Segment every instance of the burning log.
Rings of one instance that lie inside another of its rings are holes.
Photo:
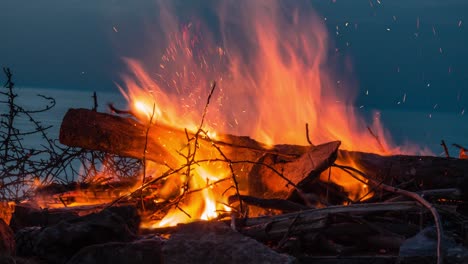
[[[340,141],[332,142],[312,147],[289,145],[278,145],[271,147],[246,137],[241,137],[230,135],[223,135],[216,139],[212,139],[206,134],[197,137],[197,153],[206,160],[231,163],[237,177],[243,179],[249,179],[248,186],[243,187],[260,186],[266,186],[266,189],[273,192],[268,198],[286,198],[294,191],[295,187],[300,187],[316,178],[335,161]],[[108,152],[118,155],[150,160],[167,166],[172,169],[183,167],[187,160],[183,158],[177,158],[187,145],[188,138],[193,137],[195,134],[158,124],[150,127],[146,135],[147,128],[136,120],[93,111],[84,109],[70,109],[64,117],[60,131],[60,142],[69,146],[77,147]],[[275,180],[273,174],[278,175],[283,179]],[[264,196],[266,190],[257,190]],[[264,173],[259,173],[265,165]]]
[[[152,127],[146,136],[147,127],[134,119],[121,117],[104,113],[100,113],[85,109],[70,109],[66,114],[62,122],[60,130],[60,142],[65,145],[82,148],[107,152],[139,159],[145,158],[161,164],[166,164],[170,167],[175,168],[181,165],[181,161],[174,158],[171,149],[182,148],[187,142],[187,134],[182,130],[177,129],[159,124]],[[236,149],[240,156],[244,157],[249,160],[253,160],[265,153],[275,153],[274,149],[269,150],[267,146],[253,140],[247,137],[226,136],[225,141],[214,141],[218,144]],[[290,156],[299,155],[304,152],[303,148],[301,151],[293,153],[282,153]],[[211,144],[206,138],[202,140]],[[246,150],[245,154],[242,150]]]
[[[294,145],[283,145],[267,146],[248,137],[229,135],[222,135],[214,139],[202,134],[198,140],[199,152],[204,152],[202,156],[207,157],[212,160],[220,160],[224,158],[212,147],[213,143],[226,154],[233,166],[238,177],[248,179],[248,186],[252,187],[249,194],[266,198],[285,198],[291,195],[295,185],[300,187],[313,180],[334,162],[338,152],[338,160],[353,160],[365,174],[377,181],[392,185],[402,184],[411,187],[415,190],[451,188],[461,188],[462,198],[467,199],[462,195],[467,193],[468,184],[468,160],[427,156],[413,156],[405,155],[381,156],[376,154],[338,150],[339,142],[332,142],[315,147],[310,147]],[[175,157],[177,153],[187,145],[187,138],[194,135],[185,131],[158,124],[151,127],[146,135],[147,127],[136,120],[84,109],[70,109],[64,117],[60,131],[60,142],[66,145],[113,153],[118,155],[150,160],[166,165],[171,168],[179,168],[185,161]],[[278,182],[271,179],[280,172],[288,177]],[[268,194],[272,189],[274,194]]]

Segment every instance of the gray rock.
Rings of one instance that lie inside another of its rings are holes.
[[[130,243],[114,242],[90,246],[82,249],[66,263],[69,264],[99,264],[103,263],[122,264],[132,263],[135,264],[157,264],[162,263],[161,258],[161,250],[162,240],[152,239],[145,239],[143,240],[138,240]]]
[[[429,227],[424,229],[420,232],[414,236],[404,241],[400,247],[400,251],[399,255],[404,257],[417,256],[435,256],[436,254],[437,239],[437,235],[434,227]]]
[[[162,249],[164,264],[171,264],[194,263],[240,263],[244,264],[275,263],[292,263],[296,260],[292,257],[278,253],[257,241],[232,230],[226,224],[219,222],[195,222],[188,224],[179,226],[177,230],[164,245]]]
[[[437,232],[435,227],[427,227],[419,233],[403,242],[402,246],[401,244],[399,255],[404,258],[419,257],[435,257],[437,253]],[[447,236],[443,236],[442,241],[442,249],[444,254],[444,258],[446,263],[468,263],[468,249],[462,246],[457,244],[452,238]]]
[[[55,264],[64,263],[82,248],[92,245],[110,242],[125,242],[132,241],[136,236],[129,228],[128,224],[128,219],[124,220],[118,215],[109,210],[103,210],[102,212],[61,222],[54,225],[42,228],[27,228],[16,233],[16,239],[18,248],[17,253],[21,256],[36,256],[47,261],[47,263]]]

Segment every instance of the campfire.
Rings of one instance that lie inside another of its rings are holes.
[[[229,3],[220,10],[220,27],[225,27],[221,43],[212,35],[207,35],[203,23],[178,23],[174,17],[167,17],[163,7],[166,46],[158,56],[157,71],[134,59],[126,59],[129,70],[118,87],[128,102],[126,108],[110,104],[106,113],[93,109],[69,109],[62,120],[59,140],[63,145],[106,155],[131,158],[136,172],[133,177],[119,178],[113,173],[121,169],[113,162],[87,163],[86,172],[95,172],[82,182],[44,184],[36,182],[32,198],[7,206],[14,208],[10,224],[15,233],[17,256],[37,257],[49,263],[90,263],[132,260],[124,256],[138,253],[158,261],[180,263],[187,261],[204,262],[240,261],[277,263],[302,262],[384,263],[424,261],[461,263],[468,260],[466,246],[466,180],[468,176],[468,162],[462,146],[460,158],[435,157],[412,146],[397,147],[392,142],[376,113],[370,126],[352,107],[346,81],[336,77],[329,65],[327,32],[322,20],[310,10],[291,9],[285,16],[283,7],[253,1],[248,4]],[[223,247],[232,249],[235,254],[227,253]],[[113,247],[119,251],[112,257]]]

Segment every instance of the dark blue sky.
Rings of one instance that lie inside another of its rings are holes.
[[[316,0],[312,2],[320,15],[325,18],[334,46],[330,46],[331,54],[340,58],[349,57],[353,64],[353,75],[359,90],[356,105],[382,109],[397,107],[412,110],[429,110],[435,106],[440,111],[459,113],[468,105],[468,8],[468,0],[380,0],[350,0]],[[127,1],[123,0],[90,1],[76,0],[45,0],[37,1],[15,0],[0,0],[0,30],[2,34],[0,42],[0,64],[12,68],[17,77],[17,84],[22,86],[61,89],[117,91],[114,84],[125,69],[121,56],[143,58],[150,48],[147,38],[158,12],[154,0]],[[179,7],[180,14],[196,12],[203,14],[212,1],[184,1]],[[340,48],[338,55],[334,51],[335,47]],[[403,105],[403,98],[406,93],[406,99]],[[113,31],[114,25],[119,32]]]

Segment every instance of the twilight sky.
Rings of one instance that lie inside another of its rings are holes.
[[[393,0],[389,1],[365,0],[314,0],[313,4],[320,15],[326,18],[331,37],[343,56],[349,56],[352,60],[354,72],[360,91],[357,104],[380,108],[395,107],[406,93],[406,107],[424,109],[438,104],[441,111],[458,111],[467,106],[468,99],[465,95],[468,83],[468,0]],[[127,1],[123,0],[90,1],[72,0],[65,1],[59,0],[27,1],[23,0],[0,0],[0,31],[2,35],[0,43],[0,65],[11,67],[18,77],[17,84],[22,86],[60,89],[111,90],[115,89],[114,81],[118,81],[121,72],[126,70],[121,58],[125,56],[139,58],[145,57],[144,51],[148,51],[148,37],[151,33],[151,23],[155,23],[158,12],[154,0]],[[186,3],[178,6],[181,14],[195,10],[200,14],[212,1],[181,1]],[[363,95],[369,89],[369,96]]]
[[[356,83],[358,93],[355,106],[399,112],[421,112],[425,118],[432,114],[440,113],[449,114],[452,128],[460,127],[462,134],[468,134],[464,109],[468,109],[468,1],[464,0],[312,0],[315,9],[326,22],[332,43],[329,53],[339,59],[350,58],[353,66],[351,74]],[[56,89],[118,92],[115,83],[126,69],[121,57],[144,59],[157,37],[152,31],[152,23],[156,23],[158,11],[154,0],[141,0],[137,1],[119,0],[88,1],[78,0],[44,0],[38,1],[16,0],[0,0],[0,65],[10,67],[15,75],[17,86]],[[181,15],[196,13],[204,15],[203,19],[210,21],[209,7],[215,0],[178,1],[177,10]],[[339,48],[339,55],[334,51]]]

